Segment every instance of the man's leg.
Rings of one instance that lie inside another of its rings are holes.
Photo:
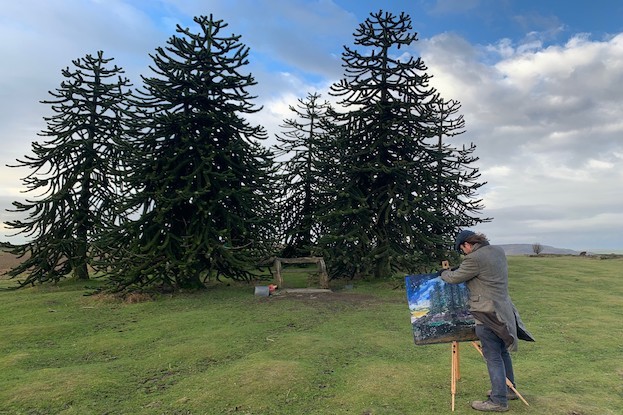
[[[487,367],[489,373],[492,389],[490,398],[492,402],[505,406],[507,405],[507,391],[506,380],[505,359],[503,359],[503,352],[507,351],[504,342],[494,332],[483,325],[476,325],[476,334],[480,340],[484,357],[486,361]],[[510,355],[507,359],[510,360]]]
[[[505,371],[507,380],[508,378],[512,383],[515,387],[515,383],[513,367],[511,356],[507,349],[503,348],[502,354],[502,358],[504,363]]]

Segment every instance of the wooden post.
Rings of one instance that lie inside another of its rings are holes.
[[[323,289],[328,289],[329,287],[329,283],[328,276],[326,268],[326,265],[323,258],[319,257],[317,263],[319,268],[320,286]]]
[[[275,258],[274,262],[275,270],[275,274],[277,285],[280,288],[284,287],[283,286],[283,279],[281,273],[281,261],[279,258]]]

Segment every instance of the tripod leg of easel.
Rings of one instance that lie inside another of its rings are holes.
[[[456,382],[460,378],[459,371],[459,353],[458,355],[459,347],[459,343],[453,340],[452,345],[452,349],[451,372],[451,410],[454,411],[455,409]]]
[[[514,386],[512,382],[507,378],[506,379],[506,385],[524,402],[527,406],[531,406],[529,404],[524,398],[517,390]],[[482,351],[482,346],[476,342],[472,342],[472,345],[476,348],[484,359],[484,355]]]
[[[456,376],[454,377],[458,380],[461,379],[460,371],[460,367],[459,363],[460,359],[460,352],[459,343],[457,342],[453,342],[455,343],[455,347],[454,348],[456,365],[455,372]]]

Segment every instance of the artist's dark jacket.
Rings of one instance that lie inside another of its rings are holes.
[[[454,284],[465,282],[469,292],[469,305],[470,311],[476,320],[477,324],[484,324],[493,330],[505,343],[508,349],[512,351],[517,349],[518,339],[534,341],[533,337],[526,329],[508,293],[508,273],[506,256],[502,248],[485,243],[475,244],[472,252],[466,255],[459,268],[453,271],[449,270],[442,272],[441,277],[444,281]]]

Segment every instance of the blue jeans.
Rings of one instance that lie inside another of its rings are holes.
[[[481,343],[483,353],[487,366],[491,383],[492,390],[490,398],[493,402],[498,404],[507,405],[507,392],[506,377],[515,385],[514,375],[511,357],[502,339],[497,336],[492,330],[480,323],[476,327],[476,334]]]

